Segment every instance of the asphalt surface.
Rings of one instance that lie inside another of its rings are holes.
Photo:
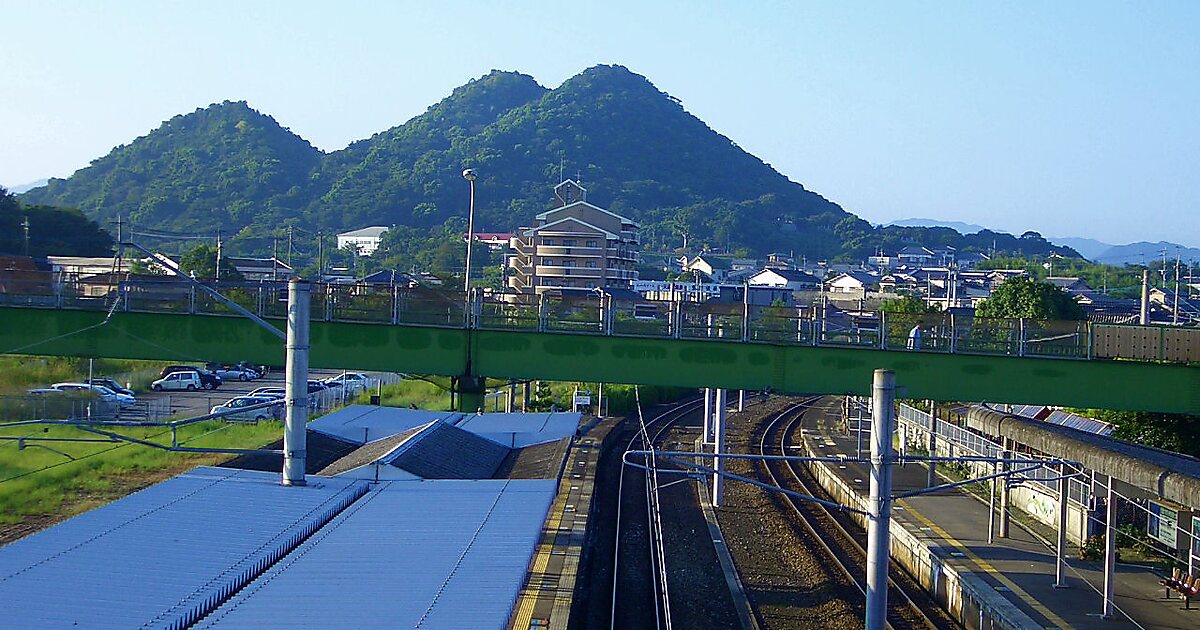
[[[284,371],[276,371],[252,381],[226,381],[216,390],[144,392],[137,395],[138,403],[135,407],[121,414],[122,419],[145,414],[146,409],[152,410],[149,419],[163,419],[172,414],[180,414],[189,417],[206,414],[215,406],[220,405],[235,397],[246,394],[261,387],[284,387]],[[341,370],[310,370],[309,379],[324,379],[342,374]]]

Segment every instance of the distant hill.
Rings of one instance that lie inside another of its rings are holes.
[[[883,225],[888,226],[911,227],[943,227],[952,229],[964,235],[980,232],[988,228],[974,224],[956,221],[942,221],[934,219],[918,218],[910,218],[893,221]]]
[[[110,152],[66,179],[56,179],[21,196],[26,202],[73,207],[102,222],[121,216],[136,229],[210,235],[218,229],[237,236],[226,241],[230,251],[269,251],[272,237],[288,226],[327,233],[373,225],[396,225],[426,232],[453,233],[465,227],[468,191],[460,171],[473,167],[478,173],[476,227],[481,230],[508,231],[527,224],[549,205],[553,186],[564,177],[578,177],[589,190],[588,200],[641,222],[644,250],[668,250],[682,245],[685,233],[690,245],[760,256],[777,250],[815,258],[858,260],[881,248],[891,251],[908,244],[1038,255],[1054,248],[1042,239],[984,231],[968,237],[945,227],[875,227],[780,173],[707,126],[643,77],[620,66],[595,66],[548,90],[521,73],[495,71],[455,89],[449,96],[407,122],[327,155],[244,102],[224,102],[167,120],[161,127]]]
[[[43,179],[32,182],[8,187],[9,192],[13,194],[21,194],[33,189],[47,185],[49,179]]]
[[[1147,263],[1162,259],[1164,249],[1168,261],[1174,260],[1177,256],[1184,261],[1200,261],[1200,249],[1184,247],[1170,242],[1161,241],[1157,243],[1139,242],[1122,245],[1111,246],[1096,256],[1093,260],[1100,263],[1118,265]]]

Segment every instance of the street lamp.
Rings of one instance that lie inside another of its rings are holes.
[[[475,192],[475,185],[476,175],[473,169],[466,169],[462,172],[462,176],[470,183],[470,202],[469,209],[465,275],[464,284],[464,292],[469,294],[471,270],[471,254],[473,238],[473,223]]]

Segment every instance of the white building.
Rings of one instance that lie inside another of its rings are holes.
[[[337,245],[338,249],[344,249],[348,246],[353,246],[359,255],[368,256],[372,255],[378,248],[382,237],[390,228],[383,226],[373,226],[337,234]]]
[[[766,268],[750,277],[746,282],[751,286],[784,288],[795,291],[810,290],[819,290],[823,281],[805,272],[795,270]]]

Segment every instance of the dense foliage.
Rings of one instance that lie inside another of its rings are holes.
[[[113,238],[95,222],[88,219],[79,210],[39,205],[26,205],[21,203],[4,188],[0,186],[0,254],[42,256],[49,255],[112,256]],[[28,219],[28,249],[25,242],[24,222]]]
[[[1200,418],[1188,415],[1092,409],[1090,410],[1076,410],[1077,413],[1104,421],[1115,427],[1113,437],[1144,445],[1194,456],[1200,457]]]
[[[1084,318],[1083,309],[1070,295],[1052,284],[1018,276],[1007,279],[992,291],[991,296],[980,303],[976,311],[977,316],[984,318],[1029,318],[1041,320],[1080,320]]]
[[[529,223],[550,204],[553,186],[563,177],[578,177],[589,189],[589,201],[642,222],[643,250],[669,250],[682,245],[685,233],[693,250],[707,247],[755,256],[781,250],[813,258],[861,259],[881,248],[893,251],[907,244],[950,245],[962,250],[1049,253],[1051,246],[1042,239],[984,232],[965,237],[947,228],[876,228],[789,179],[713,130],[644,78],[620,66],[596,66],[549,90],[522,73],[496,71],[466,84],[413,120],[327,155],[243,102],[225,102],[170,119],[155,131],[113,151],[70,177],[26,193],[28,202],[76,206],[102,221],[123,217],[140,229],[210,236],[223,229],[230,253],[270,253],[273,239],[294,228],[303,257],[315,260],[317,235],[383,224],[439,234],[464,222],[469,192],[460,172],[468,167],[478,170],[476,225],[480,231],[509,231]],[[409,262],[432,255],[427,246]]]
[[[889,313],[912,314],[932,314],[940,311],[935,305],[927,304],[922,298],[910,295],[906,295],[898,298],[884,299],[880,305],[880,310]]]

